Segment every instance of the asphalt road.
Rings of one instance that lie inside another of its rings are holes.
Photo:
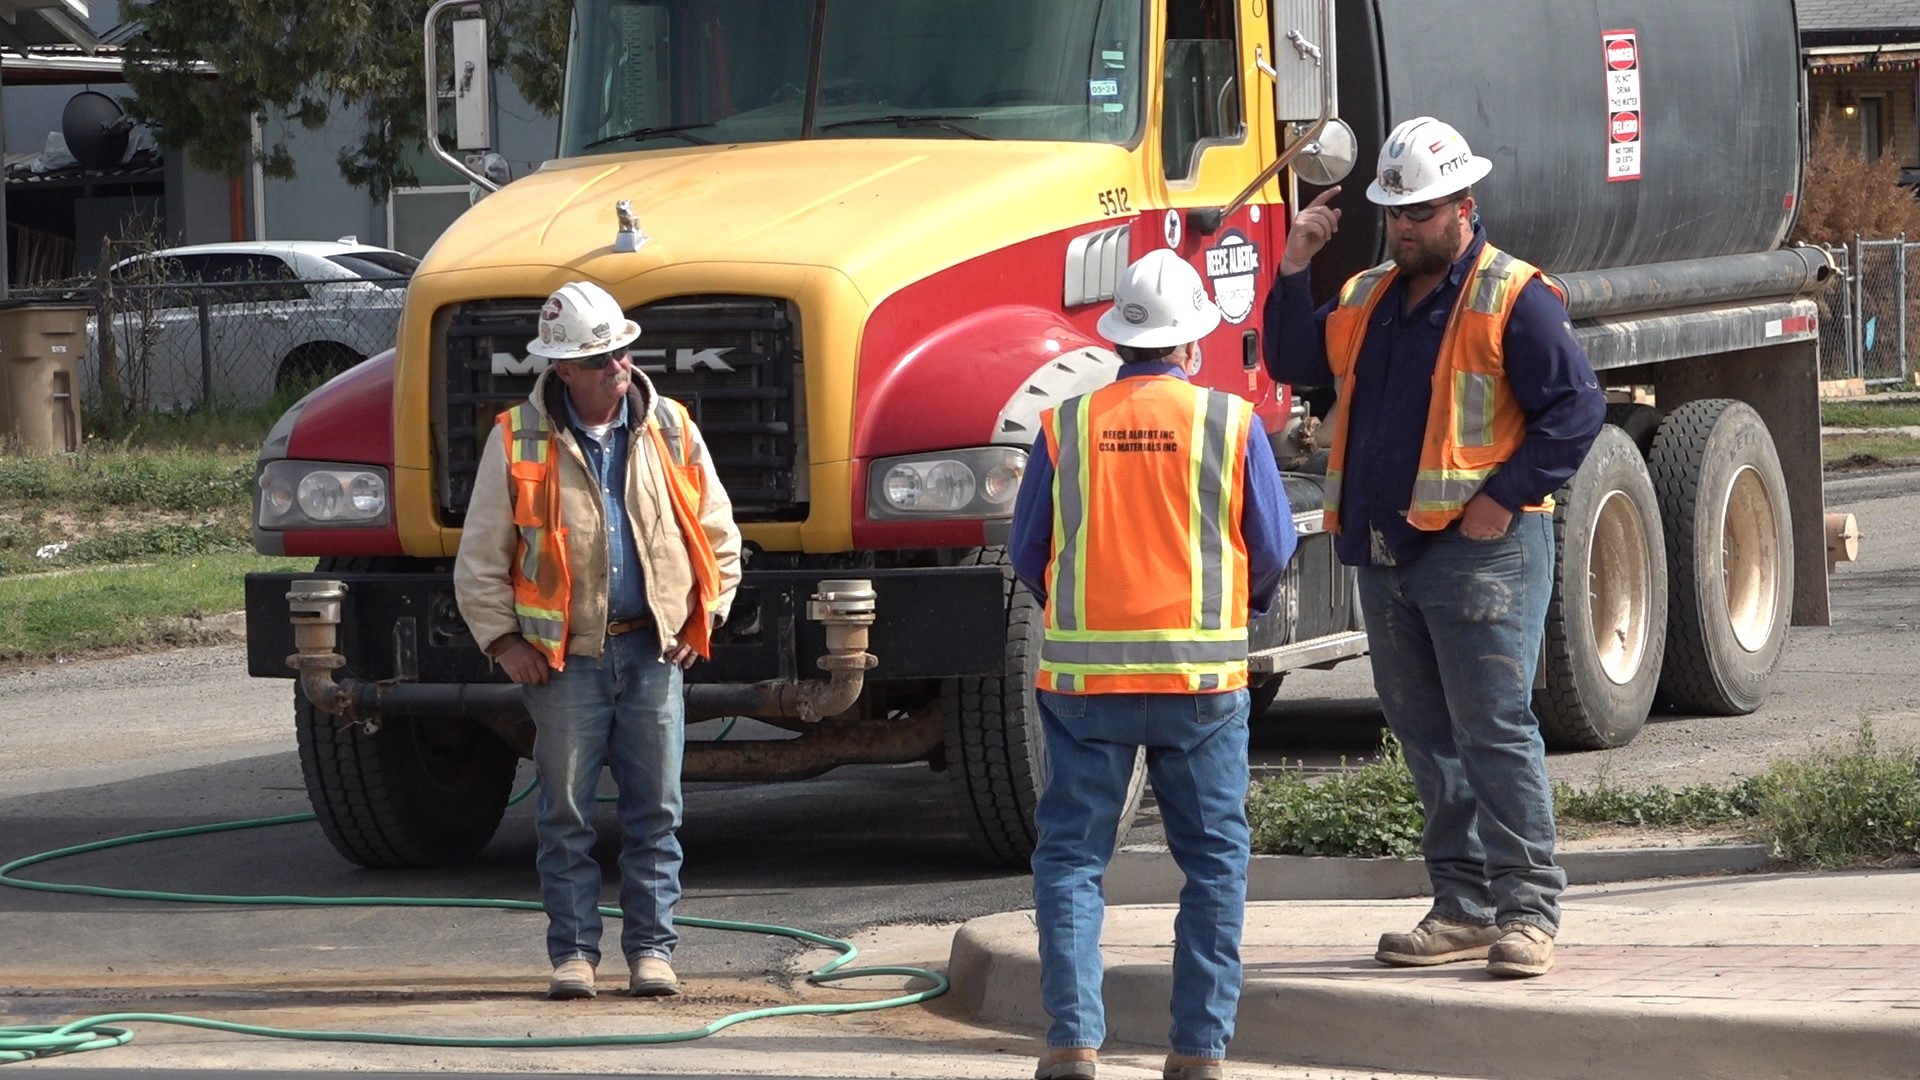
[[[450,1004],[475,1027],[528,1008],[544,978],[543,919],[536,913],[427,909],[204,908],[0,890],[0,1024],[40,1023],[133,1004],[187,1011],[275,1008],[322,1018],[392,1012]],[[289,719],[290,683],[248,680],[237,647],[82,662],[0,676],[0,860],[130,832],[307,810]],[[916,766],[851,768],[794,785],[697,785],[689,788],[685,915],[794,925],[843,937],[872,926],[936,926],[1027,905],[1026,878],[988,863],[970,846],[942,778]],[[1656,717],[1635,743],[1613,752],[1554,756],[1556,776],[1629,785],[1723,780],[1758,770],[1770,758],[1851,737],[1865,719],[1885,738],[1920,742],[1920,469],[1829,479],[1829,507],[1856,512],[1864,535],[1861,560],[1833,575],[1834,626],[1796,629],[1774,691],[1758,714],[1746,718]],[[530,807],[516,806],[478,863],[449,871],[369,872],[343,862],[312,824],[188,839],[84,856],[29,872],[43,879],[201,892],[536,898]],[[779,939],[688,929],[678,964],[692,991],[655,1021],[802,1000],[810,993],[798,977],[828,956]],[[1297,675],[1258,731],[1256,760],[1328,762],[1372,751],[1381,723],[1365,663]],[[945,954],[932,931],[915,957],[938,962]],[[523,1071],[520,1062],[466,1059],[465,1067]],[[376,1067],[418,1067],[404,1056],[376,1059]],[[807,1075],[839,1075],[827,1064]]]

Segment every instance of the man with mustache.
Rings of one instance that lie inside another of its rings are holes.
[[[710,653],[710,634],[724,621],[740,579],[741,536],[699,430],[681,405],[661,395],[633,365],[628,346],[642,331],[600,285],[583,281],[562,285],[543,305],[528,352],[551,362],[525,402],[500,414],[478,465],[455,567],[456,599],[474,638],[524,692],[536,730],[533,759],[538,780],[537,863],[548,928],[549,998],[592,999],[600,954],[602,870],[592,856],[596,793],[603,768],[612,767],[621,835],[619,904],[629,992],[636,996],[677,995],[680,983],[669,961],[678,939],[671,915],[681,894],[682,763],[684,752],[683,670]]]

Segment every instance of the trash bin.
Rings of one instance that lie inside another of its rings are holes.
[[[79,451],[81,444],[81,421],[78,396],[79,366],[85,347],[86,321],[92,310],[84,305],[25,302],[0,303],[0,435],[10,446],[29,453],[50,454]]]

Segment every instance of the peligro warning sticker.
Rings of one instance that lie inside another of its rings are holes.
[[[1641,159],[1643,134],[1640,59],[1636,30],[1632,29],[1603,30],[1603,49],[1608,105],[1607,178],[1609,182],[1639,180],[1642,173]]]

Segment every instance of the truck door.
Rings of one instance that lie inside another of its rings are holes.
[[[1256,202],[1238,210],[1209,235],[1189,226],[1186,209],[1224,207],[1262,170],[1267,152],[1260,134],[1266,110],[1256,89],[1262,88],[1251,42],[1259,38],[1257,28],[1243,25],[1240,0],[1163,0],[1161,24],[1164,34],[1158,155],[1166,209],[1159,223],[1164,242],[1188,259],[1208,283],[1209,293],[1224,313],[1221,326],[1202,343],[1203,367],[1197,382],[1260,401],[1272,388],[1259,374],[1260,313],[1269,276],[1265,209]]]

